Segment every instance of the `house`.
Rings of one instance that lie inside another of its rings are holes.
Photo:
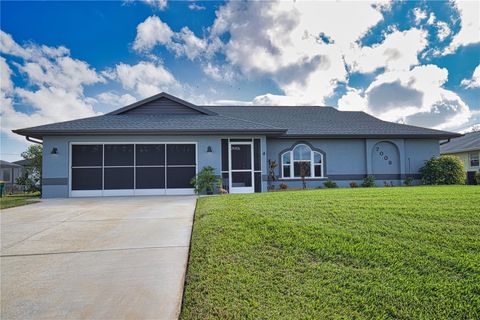
[[[339,186],[347,186],[353,181],[360,183],[367,175],[374,175],[379,186],[385,182],[399,185],[407,175],[419,179],[418,170],[428,158],[439,155],[439,140],[454,138],[460,134],[382,121],[363,112],[343,112],[331,107],[263,106],[198,106],[165,93],[161,93],[104,115],[16,130],[15,133],[26,136],[27,140],[43,143],[43,197],[50,197],[189,194],[194,192],[189,180],[205,166],[212,166],[223,179],[224,186],[231,194],[267,191],[268,160],[275,160],[279,165],[276,169],[277,180],[274,186],[284,183],[290,188],[301,188],[300,167],[307,167],[307,186],[311,188],[321,187],[327,179],[336,181]]]
[[[16,183],[16,179],[22,175],[23,171],[23,166],[20,165],[15,163],[11,163],[3,160],[0,160],[0,181],[4,183],[5,185],[5,190],[9,191],[13,189],[18,189],[22,187],[18,185]]]
[[[464,136],[449,140],[451,141],[442,142],[440,148],[440,153],[454,155],[458,157],[463,161],[465,169],[467,173],[467,184],[476,184],[475,177],[475,173],[480,170],[479,162],[480,152],[480,132],[472,132],[470,133],[466,133]]]

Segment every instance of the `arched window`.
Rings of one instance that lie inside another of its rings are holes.
[[[298,144],[292,149],[282,154],[281,159],[282,178],[301,178],[302,174],[310,178],[318,178],[324,176],[323,163],[323,156],[320,152],[314,151],[308,146],[304,144]]]

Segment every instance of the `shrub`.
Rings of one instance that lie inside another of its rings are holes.
[[[475,174],[475,178],[477,185],[480,185],[480,171],[477,171]]]
[[[337,188],[337,186],[336,182],[335,182],[331,180],[328,180],[323,183],[326,188]]]
[[[350,182],[349,184],[351,188],[357,188],[358,186],[359,185],[355,182]]]
[[[284,183],[281,183],[279,186],[280,190],[284,190],[288,189],[288,185]]]
[[[430,185],[442,185],[465,184],[466,176],[464,169],[463,163],[458,157],[449,155],[445,155],[438,157],[432,157],[431,159],[426,161],[424,166],[420,169],[420,173],[422,177],[422,183]]]
[[[209,194],[213,194],[214,187],[221,188],[222,186],[222,179],[218,176],[215,175],[215,169],[210,166],[206,166],[191,180],[191,184],[194,186],[196,194],[205,191]]]
[[[407,177],[404,182],[405,185],[408,186],[412,186],[413,184],[414,178],[412,177]]]
[[[366,177],[365,177],[362,184],[362,187],[375,187],[375,176],[371,175],[370,175]]]

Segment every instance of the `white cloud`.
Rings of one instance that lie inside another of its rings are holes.
[[[193,2],[189,4],[188,8],[191,10],[199,11],[207,9],[205,7],[197,4],[198,3]]]
[[[131,95],[129,94],[119,94],[112,92],[104,92],[97,95],[96,99],[102,103],[113,106],[120,107],[128,105],[133,103],[137,101],[137,99]]]
[[[435,23],[436,17],[434,13],[432,11],[429,16],[429,20],[428,18],[427,23],[429,25],[433,25]]]
[[[389,70],[408,70],[410,67],[418,64],[418,54],[424,50],[428,44],[427,37],[428,35],[426,31],[414,28],[402,32],[396,30],[386,36],[384,42],[371,46],[359,47],[351,51],[345,58],[351,67],[352,72],[371,73],[378,69],[383,67]]]
[[[385,10],[386,6],[379,5],[375,8],[372,3],[362,2],[239,2],[233,1],[221,7],[216,13],[217,17],[211,29],[210,39],[229,33],[229,40],[219,48],[225,54],[227,62],[239,69],[247,77],[262,75],[271,77],[288,96],[294,96],[309,100],[321,101],[332,94],[338,82],[346,81],[347,77],[343,55],[358,39],[367,33],[369,29],[383,19],[381,10]],[[326,44],[320,35],[331,40]]]
[[[96,114],[92,108],[95,100],[84,95],[84,86],[104,82],[104,78],[96,73],[86,62],[70,57],[70,51],[63,46],[55,47],[42,46],[32,43],[21,45],[17,44],[9,34],[0,31],[1,50],[4,54],[15,57],[13,64],[25,77],[28,86],[21,88],[15,87],[11,79],[13,72],[6,59],[2,58],[1,62],[2,76],[1,97],[2,107],[1,114],[2,122],[1,131],[7,134],[12,134],[10,130],[15,129],[59,121],[91,116]],[[28,106],[33,111],[25,112],[18,111],[15,107],[19,101]],[[12,136],[21,139],[16,134]]]
[[[208,54],[209,45],[207,40],[198,37],[187,27],[183,27],[179,32],[175,32],[157,16],[151,16],[137,26],[137,34],[133,45],[133,49],[139,52],[148,53],[158,45],[162,45],[172,51],[178,56],[185,56],[189,59],[192,60],[204,54]]]
[[[425,10],[421,10],[423,9],[417,7],[417,8],[414,9],[413,12],[415,19],[415,23],[418,25],[425,19],[427,18],[427,13]]]
[[[164,45],[170,42],[173,35],[173,32],[167,24],[163,22],[156,16],[149,16],[144,22],[140,23],[137,27],[137,33],[136,38],[134,42],[133,47],[136,51],[148,51],[152,49],[159,44]]]
[[[114,69],[108,71],[109,77],[113,78],[119,81],[125,89],[134,90],[140,96],[143,98],[154,95],[163,91],[167,91],[173,87],[178,86],[178,84],[174,77],[162,64],[151,62],[142,61],[137,64],[132,65],[121,63],[116,65]]]
[[[449,46],[445,49],[444,54],[450,54],[452,53],[461,46],[465,46],[476,43],[480,43],[480,2],[476,1],[456,1],[454,4],[458,11],[460,16],[460,25],[461,23],[460,31],[454,35],[452,40]]]
[[[156,9],[162,10],[166,9],[168,3],[167,0],[140,0],[147,4]]]
[[[217,81],[220,81],[231,82],[239,76],[237,74],[230,65],[217,65],[210,62],[209,62],[204,65],[203,64],[202,70],[204,74]]]
[[[468,122],[471,115],[469,108],[456,93],[442,87],[448,79],[448,71],[435,65],[417,66],[411,70],[386,72],[378,76],[365,91],[350,89],[339,101],[339,109],[344,110],[359,110],[368,112],[384,120],[442,129],[454,129]]]
[[[437,38],[442,42],[443,41],[451,34],[451,30],[449,26],[446,22],[442,21],[440,21],[436,23],[436,25],[438,30],[437,34]]]
[[[467,88],[479,88],[480,86],[480,63],[475,69],[470,79],[464,79],[461,81],[461,85]]]

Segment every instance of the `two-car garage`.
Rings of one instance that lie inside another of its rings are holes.
[[[70,169],[70,196],[109,196],[132,195],[193,194],[193,188],[190,182],[197,172],[197,148],[195,143],[179,143],[72,143],[70,149],[71,160]]]

